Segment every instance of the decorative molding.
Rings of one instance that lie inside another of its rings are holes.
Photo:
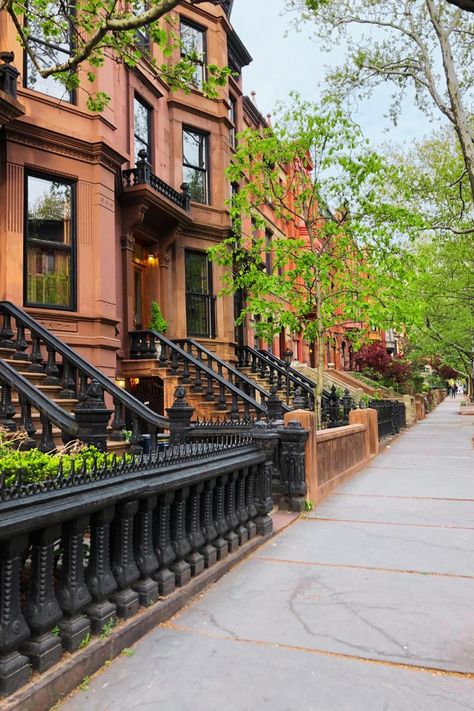
[[[158,260],[159,267],[163,269],[168,269],[170,264],[171,260],[170,256],[164,253],[159,253]]]
[[[115,213],[115,201],[103,195],[100,195],[99,203],[101,207],[103,207],[114,213]]]
[[[24,187],[24,171],[23,166],[12,163],[7,163],[6,189],[7,229],[10,232],[21,234],[23,230]]]
[[[89,142],[32,125],[22,121],[10,125],[5,129],[7,140],[23,145],[30,146],[48,152],[92,164],[99,164],[116,173],[127,159],[112,148],[101,141],[95,142]]]
[[[78,181],[78,208],[77,212],[78,220],[78,243],[85,245],[92,245],[92,184],[84,181]]]
[[[38,320],[41,325],[49,330],[57,331],[72,332],[78,332],[78,326],[77,322],[68,322],[38,319]]]
[[[120,241],[121,247],[123,251],[129,251],[133,253],[134,248],[135,244],[135,240],[132,236],[128,235],[120,237]]]

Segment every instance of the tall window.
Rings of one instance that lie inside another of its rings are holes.
[[[148,26],[144,26],[136,30],[136,41],[139,48],[143,51],[149,50],[150,46],[150,34]],[[133,14],[137,16],[144,14],[149,8],[148,0],[134,0],[133,5]]]
[[[186,297],[187,332],[189,336],[213,337],[215,333],[214,300],[212,282],[212,266],[204,252],[185,250],[185,275]]]
[[[29,37],[29,42],[40,67],[45,68],[55,64],[60,64],[66,61],[71,54],[71,29],[69,23],[64,21],[64,14],[59,8],[55,10],[53,4],[51,20],[54,26],[54,36],[45,33],[38,18],[32,12],[28,17],[27,29]],[[53,77],[42,78],[27,52],[24,51],[24,64],[25,68],[24,83],[26,87],[45,94],[51,97],[57,98],[70,102],[74,102],[74,92],[67,90],[63,83]],[[69,12],[73,10],[72,3],[67,3]]]
[[[265,229],[265,259],[266,273],[271,275],[272,271],[273,262],[272,245],[272,233],[269,229]]]
[[[26,181],[26,197],[27,213],[25,223],[26,305],[48,306],[74,310],[75,305],[74,282],[75,192],[73,184],[28,174]]]
[[[180,27],[181,51],[181,56],[185,59],[189,60],[195,65],[194,74],[192,82],[195,88],[202,89],[203,83],[206,79],[206,35],[205,30],[198,26],[181,19]]]
[[[229,142],[232,149],[236,149],[236,117],[237,103],[235,99],[231,95],[230,99],[229,118],[232,125],[229,132]]]
[[[209,139],[208,135],[191,129],[183,129],[183,181],[189,185],[189,189],[192,200],[205,204],[209,204],[209,184],[208,161],[208,145]]]
[[[139,97],[135,96],[134,99],[134,150],[135,164],[139,158],[138,153],[142,148],[147,152],[148,161],[151,162],[151,120],[152,112],[151,108],[142,101]]]

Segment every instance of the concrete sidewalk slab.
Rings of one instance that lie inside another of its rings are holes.
[[[359,656],[365,659],[372,659],[470,673],[474,668],[474,616],[471,609],[474,596],[474,580],[340,567],[325,567],[302,563],[267,561],[252,559],[239,569],[233,571],[214,588],[178,616],[177,624],[188,631],[216,634],[226,637],[293,646]]]
[[[432,499],[422,499],[402,497],[360,496],[344,494],[338,492],[325,501],[314,510],[306,514],[307,517],[362,521],[381,521],[379,522],[451,527],[465,527],[474,529],[474,501],[459,501]]]
[[[95,679],[88,689],[77,693],[75,697],[61,707],[65,711],[220,711],[255,711],[259,709],[271,711],[459,711],[474,708],[474,681],[427,672],[415,672],[405,669],[316,654],[275,645],[254,645],[236,641],[165,629],[159,629],[136,646],[134,656],[122,657]]]
[[[441,528],[427,528],[416,526],[356,522],[322,521],[308,518],[290,530],[284,538],[278,538],[259,555],[281,560],[302,560],[306,562],[353,566],[362,566],[463,576],[471,576],[474,582],[474,530]]]

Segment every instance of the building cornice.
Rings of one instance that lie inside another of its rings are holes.
[[[51,153],[64,156],[92,164],[100,164],[115,173],[128,159],[103,142],[104,141],[88,142],[68,135],[64,133],[59,133],[21,121],[15,121],[7,126],[5,130],[7,140],[23,145],[30,146]]]

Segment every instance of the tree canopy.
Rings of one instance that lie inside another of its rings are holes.
[[[328,50],[336,44],[347,47],[346,61],[327,75],[331,94],[345,100],[351,95],[359,98],[369,96],[375,87],[388,81],[393,87],[392,103],[387,109],[395,120],[402,104],[401,98],[409,87],[413,88],[418,106],[429,116],[438,111],[454,128],[464,162],[464,172],[460,179],[461,184],[466,182],[474,198],[474,130],[472,121],[474,90],[474,74],[472,70],[472,53],[474,37],[474,16],[442,0],[385,0],[381,3],[370,0],[287,0],[288,7],[297,13],[297,22],[312,22],[317,35]]]
[[[417,211],[423,216],[424,228],[411,247],[411,270],[406,289],[400,296],[399,306],[407,329],[413,352],[423,356],[440,359],[442,363],[452,366],[465,376],[471,376],[474,339],[474,251],[473,242],[474,202],[469,191],[459,179],[463,172],[463,159],[452,129],[440,130],[414,146],[411,151],[393,152],[391,158],[401,170],[398,174],[399,184],[392,187],[409,210]]]
[[[233,196],[231,211],[234,227],[233,236],[212,250],[212,257],[225,266],[224,289],[231,292],[241,288],[245,297],[244,312],[258,318],[257,330],[269,340],[283,328],[290,332],[302,332],[309,342],[315,341],[318,360],[318,389],[321,394],[325,345],[332,328],[346,325],[356,341],[371,324],[385,326],[399,323],[396,296],[404,281],[407,262],[404,244],[420,226],[417,216],[399,205],[383,199],[385,183],[392,180],[397,169],[368,146],[358,127],[339,108],[315,106],[294,94],[290,104],[279,106],[271,127],[261,130],[247,129],[238,136],[237,148],[228,172],[229,181],[240,186]],[[271,233],[271,240],[261,235],[265,231]],[[278,221],[285,227],[279,231]]]
[[[112,0],[87,0],[60,2],[56,0],[0,0],[0,10],[6,11],[15,25],[20,43],[24,48],[35,72],[43,78],[53,77],[63,83],[66,91],[82,88],[88,93],[88,105],[91,110],[102,111],[109,101],[107,92],[94,89],[96,71],[108,58],[132,68],[144,59],[147,71],[159,76],[172,88],[188,89],[196,85],[196,65],[203,62],[202,49],[183,42],[179,35],[179,28],[171,11],[179,4],[179,0],[133,0],[123,3]],[[230,70],[212,64],[207,66],[206,78],[201,88],[209,96],[215,96],[217,86],[226,82]],[[172,54],[184,46],[178,60],[172,61]],[[205,0],[188,0],[192,6],[202,4]],[[206,0],[214,5],[222,4],[223,0]]]

